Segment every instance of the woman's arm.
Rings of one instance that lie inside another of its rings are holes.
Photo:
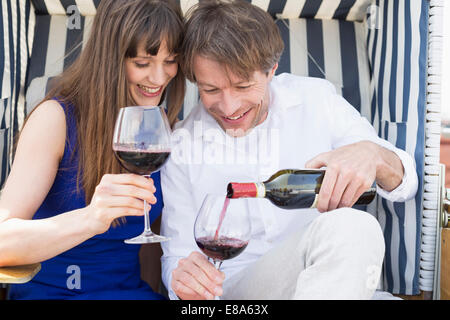
[[[29,118],[21,134],[11,172],[3,190],[0,201],[0,266],[29,264],[45,260],[55,256],[75,246],[97,234],[105,232],[113,220],[119,217],[127,215],[143,215],[143,199],[155,204],[153,181],[136,175],[129,174],[105,175],[94,194],[91,204],[84,208],[64,213],[47,219],[31,220],[33,216],[44,200],[53,184],[64,150],[66,133],[65,116],[63,109],[56,101],[45,101]]]

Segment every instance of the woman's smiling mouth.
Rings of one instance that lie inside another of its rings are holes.
[[[162,91],[162,87],[150,87],[139,84],[137,84],[137,86],[140,90],[139,91],[145,96],[149,97],[153,97],[158,96],[161,92]]]

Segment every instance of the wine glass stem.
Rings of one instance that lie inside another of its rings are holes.
[[[148,205],[146,200],[144,200],[144,219],[145,227],[144,231],[146,235],[150,235],[153,234],[153,233],[150,226],[151,225],[150,220],[149,214]],[[150,175],[144,175],[144,177],[149,178],[150,178]]]
[[[216,269],[220,271],[220,268],[223,262],[222,260],[218,260],[212,259],[213,261],[213,263],[216,268]]]
[[[150,234],[152,233],[151,229],[150,224],[149,212],[147,202],[148,201],[144,200],[144,214],[145,228],[145,232],[146,234]]]

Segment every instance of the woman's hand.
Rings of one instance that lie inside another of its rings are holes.
[[[116,219],[125,216],[139,216],[143,215],[144,205],[144,199],[150,204],[155,204],[157,200],[154,195],[156,189],[151,178],[146,178],[142,176],[133,174],[105,174],[96,188],[91,202],[86,208],[91,223],[90,224],[96,234],[100,234],[105,232],[109,229],[112,222]],[[149,211],[151,206],[148,206]]]

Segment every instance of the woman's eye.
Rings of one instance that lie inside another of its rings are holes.
[[[166,64],[174,64],[178,62],[175,60],[166,60],[166,62],[165,60]]]
[[[150,64],[144,64],[135,62],[136,67],[140,68],[144,68],[148,66]]]

